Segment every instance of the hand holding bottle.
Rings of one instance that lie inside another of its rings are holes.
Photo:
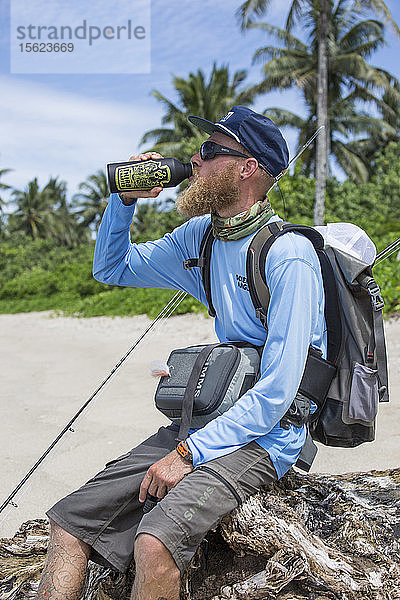
[[[146,152],[148,153],[143,153],[136,156],[134,155],[129,158],[129,161],[143,161],[151,159],[161,159],[164,157],[162,155],[156,152]],[[137,191],[133,192],[119,192],[119,195],[122,201],[125,205],[131,205],[139,197]],[[156,198],[164,187],[158,186],[148,190],[140,191],[140,198]]]

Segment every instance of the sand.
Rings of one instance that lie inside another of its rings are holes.
[[[0,504],[6,498],[42,453],[150,323],[146,317],[84,319],[58,317],[46,312],[11,315],[0,315],[1,346],[0,350],[1,378],[0,400],[1,420],[0,447],[1,476],[0,483]],[[170,318],[150,333],[92,403],[90,407],[68,433],[23,489],[17,500],[18,507],[7,508],[0,516],[0,537],[12,535],[24,520],[44,516],[45,510],[61,497],[75,489],[103,467],[107,461],[127,451],[168,421],[154,408],[153,398],[157,381],[150,374],[150,362],[155,359],[166,359],[171,349],[215,340],[212,319],[197,315],[186,315]],[[389,358],[391,403],[380,405],[376,441],[351,450],[320,447],[313,468],[314,472],[338,473],[400,467],[400,320],[391,320],[385,323]]]

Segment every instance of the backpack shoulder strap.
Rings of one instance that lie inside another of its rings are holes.
[[[209,315],[215,318],[216,314],[212,301],[210,277],[211,259],[212,249],[215,237],[214,239],[211,223],[209,224],[203,236],[200,246],[198,258],[191,258],[184,261],[183,265],[186,270],[189,270],[193,267],[199,267],[201,271],[201,275],[207,301]]]
[[[270,296],[265,276],[265,263],[267,255],[274,241],[283,234],[291,231],[300,233],[306,236],[313,244],[316,249],[324,247],[324,241],[321,235],[313,228],[303,225],[296,225],[282,221],[279,221],[267,224],[260,228],[251,241],[248,249],[246,266],[247,276],[247,281],[251,298],[256,311],[256,315],[260,320],[265,328],[267,328],[267,312]]]
[[[330,362],[336,363],[340,354],[342,335],[340,311],[335,277],[329,260],[324,251],[324,240],[321,234],[313,228],[305,225],[299,225],[286,222],[278,221],[263,226],[254,236],[248,248],[246,269],[249,292],[258,318],[267,330],[267,313],[270,296],[265,277],[265,263],[268,252],[276,239],[287,232],[297,232],[308,238],[312,243],[317,254],[321,267],[325,298],[325,316],[327,327],[328,348],[327,357]]]
[[[251,241],[247,252],[246,269],[246,273],[247,283],[251,299],[255,309],[256,316],[267,330],[267,312],[270,296],[265,277],[265,258],[269,248],[276,238],[276,234],[280,229],[275,230],[269,225],[264,225],[253,237]],[[262,251],[266,248],[265,253]]]

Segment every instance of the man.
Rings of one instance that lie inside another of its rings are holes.
[[[183,270],[183,261],[198,255],[201,241],[211,218],[215,238],[211,268],[211,284],[213,303],[216,311],[215,328],[219,340],[244,340],[263,347],[260,380],[226,412],[189,436],[176,450],[177,425],[166,427],[127,454],[108,464],[105,469],[81,488],[55,505],[48,513],[52,528],[47,564],[37,596],[45,599],[79,598],[88,557],[124,572],[135,555],[136,575],[132,597],[136,600],[179,599],[180,578],[204,536],[224,516],[265,485],[281,477],[296,461],[306,438],[305,427],[282,429],[279,422],[290,406],[299,386],[310,345],[325,352],[324,297],[319,262],[312,245],[306,238],[296,233],[288,233],[276,240],[266,258],[266,279],[271,296],[268,312],[268,333],[257,318],[245,284],[247,249],[254,233],[266,222],[280,220],[272,211],[266,193],[289,164],[287,145],[277,127],[267,118],[241,106],[236,106],[216,124],[197,117],[189,117],[194,124],[209,133],[210,137],[192,159],[194,171],[190,186],[177,198],[177,207],[189,220],[160,240],[131,245],[129,231],[137,200],[133,194],[112,195],[99,229],[94,260],[94,277],[103,282],[125,286],[182,289],[207,304],[199,269]],[[143,515],[142,507],[147,493],[162,499],[149,513]],[[159,154],[150,152],[130,159],[160,158]],[[141,197],[156,197],[163,188],[155,188]]]

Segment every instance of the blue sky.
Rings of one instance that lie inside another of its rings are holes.
[[[40,184],[44,185],[50,176],[59,176],[68,182],[69,197],[76,192],[78,183],[110,161],[124,160],[137,151],[140,138],[146,130],[159,126],[163,112],[162,106],[150,95],[151,89],[156,89],[175,101],[172,74],[184,77],[200,68],[208,75],[214,60],[218,65],[229,64],[232,73],[243,68],[248,70],[248,83],[255,83],[261,75],[261,65],[252,66],[251,61],[255,49],[267,43],[265,35],[258,31],[240,32],[235,15],[241,0],[151,0],[151,69],[149,74],[18,75],[10,74],[9,28],[10,4],[5,0],[0,0],[0,130],[1,134],[0,167],[14,170],[2,180],[21,190],[33,176],[38,176]],[[399,56],[400,43],[389,30],[387,35],[388,46],[376,53],[371,62],[385,68],[400,78]],[[254,108],[261,110],[269,106],[279,106],[302,112],[301,96],[293,90],[282,93],[272,93],[258,99]],[[282,26],[290,0],[273,0],[268,17],[268,22]],[[85,14],[96,15],[96,7],[104,6],[104,0],[69,0]],[[396,21],[400,23],[400,0],[387,0],[387,4]],[[46,15],[52,0],[36,0],[39,5],[41,15]],[[295,138],[291,131],[286,136],[293,154]]]

